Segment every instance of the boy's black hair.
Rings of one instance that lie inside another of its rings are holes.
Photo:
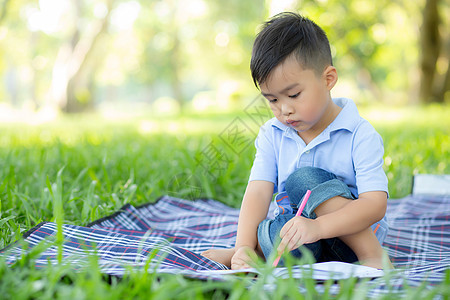
[[[263,24],[263,28],[257,36],[254,42],[250,67],[253,80],[256,86],[263,84],[267,79],[271,71],[291,54],[295,55],[302,68],[315,70],[316,75],[320,75],[328,65],[332,65],[332,57],[329,42],[325,33],[319,26],[309,19],[292,12],[285,12],[276,15],[268,21]]]

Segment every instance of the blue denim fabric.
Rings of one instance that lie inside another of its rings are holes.
[[[276,209],[274,211],[274,216],[276,216],[286,214],[292,214],[295,208],[297,207],[292,207],[288,196],[286,192],[281,192],[283,193],[278,193],[275,198],[275,201],[277,205]]]
[[[339,196],[350,199],[354,199],[347,185],[338,179],[335,175],[320,168],[308,167],[302,167],[293,172],[287,179],[285,184],[286,192],[289,197],[292,206],[298,207],[302,198],[308,189],[311,190],[311,194],[307,203],[302,213],[302,216],[313,219],[318,218],[314,212],[314,211],[321,203],[333,197]],[[293,213],[297,212],[296,208]]]
[[[283,192],[277,199],[284,199],[278,203],[280,212],[273,220],[264,220],[258,227],[258,240],[265,257],[268,258],[276,245],[280,242],[279,233],[286,222],[295,216],[302,198],[308,189],[312,191],[307,203],[302,213],[302,216],[313,219],[317,217],[314,212],[315,208],[325,201],[336,196],[341,196],[350,199],[355,199],[348,187],[333,174],[322,169],[311,167],[302,167],[291,174],[286,181],[286,189],[287,199]],[[347,262],[356,262],[357,258],[353,251],[343,242],[338,238],[331,238],[318,241],[314,243],[302,245],[311,251],[317,262],[335,260]],[[385,218],[372,225],[372,229],[376,229],[376,235],[381,245],[386,235],[388,228]],[[297,248],[290,253],[295,257],[300,258],[302,254]],[[288,198],[291,210],[285,205]]]

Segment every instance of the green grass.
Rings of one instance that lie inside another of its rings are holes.
[[[250,170],[254,153],[253,140],[258,124],[243,113],[207,116],[191,115],[167,121],[161,118],[150,119],[143,116],[117,121],[110,121],[91,115],[66,118],[51,123],[34,126],[23,124],[0,124],[0,249],[17,240],[25,231],[42,221],[54,221],[82,225],[115,212],[126,203],[137,205],[153,201],[164,194],[190,199],[198,197],[211,197],[234,207],[239,207]],[[33,257],[26,257],[12,268],[0,261],[0,292],[3,299],[53,298],[102,299],[142,298],[165,299],[170,298],[219,299],[227,296],[233,299],[278,299],[296,295],[300,298],[313,299],[322,297],[313,291],[314,282],[307,278],[300,282],[291,280],[277,280],[277,289],[273,295],[261,288],[266,276],[247,289],[246,278],[228,282],[206,282],[188,279],[180,276],[154,275],[135,270],[121,279],[104,277],[98,270],[94,260],[89,268],[78,273],[67,267],[55,266],[40,270],[33,268]],[[428,106],[385,110],[381,108],[361,108],[361,114],[370,120],[383,137],[385,145],[385,169],[390,181],[389,185],[391,198],[400,198],[410,193],[412,175],[416,173],[450,173],[450,106]],[[409,287],[407,293],[417,298],[430,298],[439,293],[449,296],[448,279],[439,286],[429,289]],[[355,292],[356,282],[349,280],[341,282],[343,291],[336,297],[344,299],[361,297]],[[237,124],[237,128],[244,130],[243,140],[233,140],[225,134],[229,124]],[[309,293],[301,295],[296,288],[300,285],[305,286]],[[231,141],[237,155],[220,137]],[[238,115],[243,123],[232,123]],[[210,159],[219,163],[209,166]],[[327,298],[327,291],[321,296]]]

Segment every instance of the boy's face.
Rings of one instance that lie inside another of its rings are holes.
[[[268,78],[260,87],[263,96],[270,102],[270,106],[276,118],[285,125],[292,127],[299,132],[317,131],[321,132],[332,120],[326,120],[330,115],[331,110],[335,109],[329,92],[336,82],[337,78],[336,68],[330,66],[325,69],[321,76],[316,75],[315,70],[303,69],[295,57],[291,55],[284,61],[272,70]]]

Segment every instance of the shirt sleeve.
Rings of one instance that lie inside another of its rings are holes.
[[[270,123],[267,123],[261,127],[258,135],[255,141],[255,145],[256,151],[255,157],[248,182],[258,180],[268,181],[274,183],[274,193],[278,192],[277,191],[277,166],[275,153],[274,148],[272,132],[272,127]]]
[[[388,181],[385,173],[383,169],[383,163],[384,147],[382,138],[368,122],[363,122],[356,130],[354,135],[353,142],[352,156],[356,178],[356,183],[358,194],[371,191],[385,191],[389,197],[388,188]]]

